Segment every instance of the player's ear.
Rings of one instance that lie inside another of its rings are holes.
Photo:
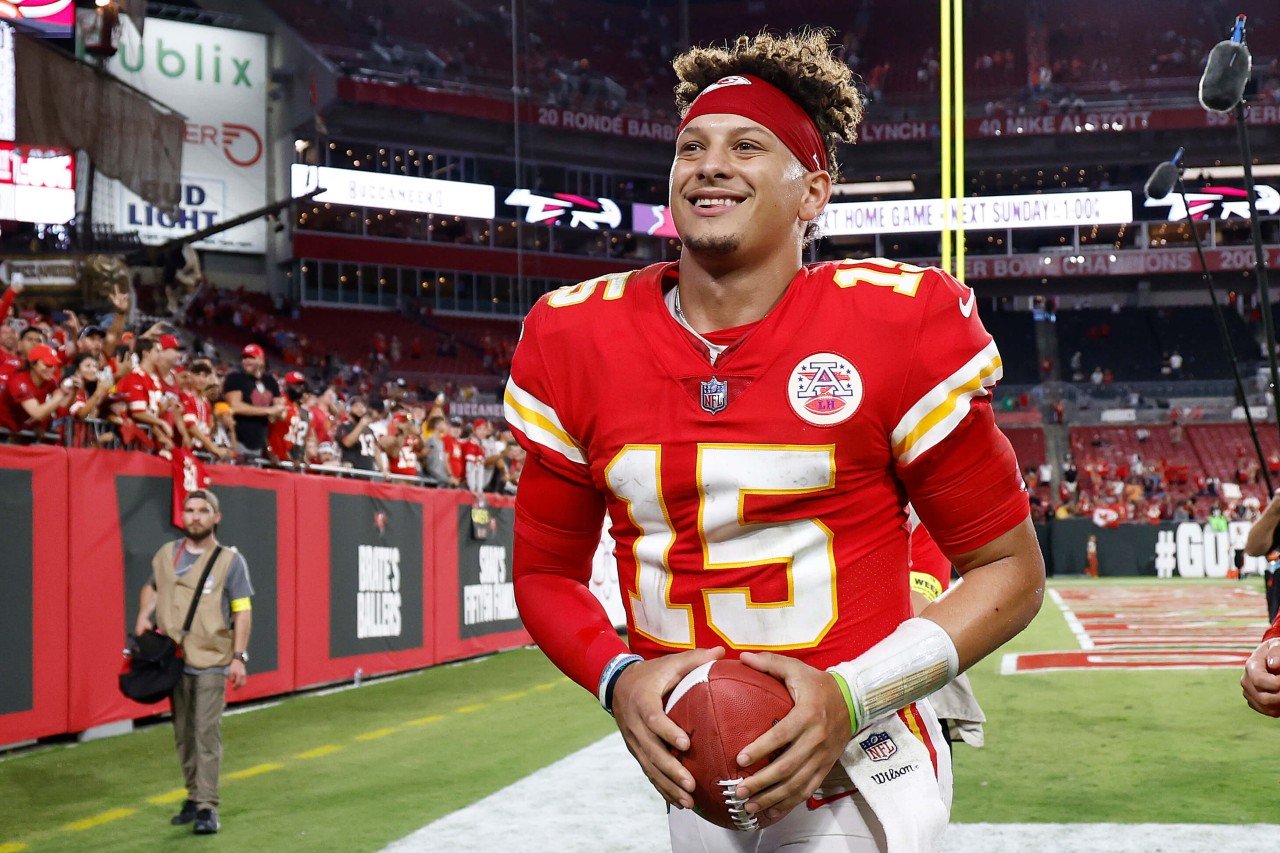
[[[808,222],[817,219],[830,200],[832,189],[831,174],[823,169],[806,173],[803,179],[805,190],[798,213],[798,217],[801,221]]]

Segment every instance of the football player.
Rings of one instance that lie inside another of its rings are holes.
[[[923,850],[936,848],[949,816],[950,757],[927,697],[1022,630],[1040,608],[1044,570],[1017,461],[991,413],[990,392],[1002,374],[1000,356],[977,316],[974,292],[942,272],[881,259],[802,265],[837,176],[836,143],[853,140],[863,109],[848,68],[833,57],[823,33],[798,35],[742,37],[726,48],[694,49],[675,59],[679,126],[668,201],[682,242],[681,259],[560,289],[542,298],[526,318],[505,394],[506,419],[528,453],[516,506],[515,591],[523,622],[549,658],[612,713],[631,753],[667,802],[674,850],[757,850],[804,842],[811,850]],[[796,701],[793,711],[738,756],[740,767],[770,755],[773,761],[728,792],[747,813],[776,821],[758,836],[717,827],[691,813],[693,780],[676,756],[690,741],[664,712],[664,698],[687,673],[727,653],[783,681]],[[908,501],[964,579],[913,618],[908,584],[906,513]],[[614,538],[631,645],[624,644],[588,588],[592,556],[606,511]]]

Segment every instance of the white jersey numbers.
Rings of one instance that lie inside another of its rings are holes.
[[[717,587],[712,583],[701,585],[708,626],[733,648],[771,650],[808,648],[818,644],[836,620],[836,577],[832,532],[816,518],[782,522],[746,521],[745,500],[751,495],[793,495],[832,489],[836,483],[834,447],[734,444],[699,444],[696,476],[699,493],[697,532],[704,570],[713,571],[776,565],[785,566],[787,598],[780,601],[757,601],[749,587]],[[634,628],[657,641],[678,648],[695,647],[691,606],[671,604],[672,573],[668,558],[677,535],[662,499],[660,446],[634,444],[623,448],[605,472],[609,488],[628,505],[628,512],[639,533],[633,549],[637,565],[637,593],[630,598]]]
[[[623,296],[627,281],[634,271],[628,271],[604,276],[598,279],[588,280],[575,285],[560,288],[552,292],[547,301],[548,306],[554,308],[567,307],[584,303],[593,295],[600,284],[605,284],[602,299],[606,301],[618,300]]]

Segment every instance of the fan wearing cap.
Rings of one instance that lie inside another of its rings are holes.
[[[217,376],[211,363],[203,359],[194,362],[179,377],[179,398],[182,408],[182,421],[186,429],[188,439],[187,448],[205,450],[221,460],[229,459],[234,455],[230,449],[219,444],[215,439],[215,424],[213,404],[209,398],[210,389],[217,384]]]
[[[309,430],[308,415],[299,404],[307,388],[307,381],[304,375],[297,371],[291,371],[284,376],[284,399],[278,402],[282,409],[279,416],[269,422],[267,454],[272,461],[298,463],[302,461],[306,438]]]
[[[53,348],[45,344],[37,344],[27,351],[27,367],[12,374],[0,386],[0,428],[13,433],[23,430],[43,431],[59,409],[68,406],[74,398],[74,389],[59,386],[57,378],[62,359]]]
[[[264,351],[256,344],[248,344],[242,350],[242,369],[228,374],[223,382],[223,398],[229,404],[236,423],[236,437],[246,452],[260,455],[266,448],[269,423],[282,417],[285,409],[279,385],[274,377],[267,371]]]
[[[168,379],[181,354],[181,347],[175,336],[166,334],[155,337],[144,337],[136,339],[134,352],[138,363],[136,367],[118,381],[116,389],[128,402],[128,414],[134,422],[149,427],[152,440],[161,451],[171,448],[181,441],[186,432],[173,412],[177,406],[177,391]]]
[[[673,850],[932,850],[939,845],[950,810],[951,776],[947,745],[928,696],[1025,628],[1042,603],[1044,570],[1016,457],[995,423],[989,400],[1003,365],[967,287],[941,271],[882,259],[803,264],[838,175],[836,144],[853,141],[863,108],[848,67],[834,56],[823,32],[743,37],[723,47],[693,49],[674,59],[680,113],[668,200],[682,244],[680,259],[550,292],[526,316],[505,393],[505,419],[528,454],[517,495],[513,573],[516,599],[525,628],[551,660],[611,712],[630,752],[667,802]],[[773,759],[725,793],[760,828],[758,836],[719,828],[692,813],[694,781],[677,757],[690,740],[663,710],[666,698],[687,673],[726,655],[778,678],[795,699],[794,709],[734,757],[739,768]],[[913,617],[908,579],[908,502],[965,579]],[[625,644],[588,588],[604,513],[608,512],[629,631]]]

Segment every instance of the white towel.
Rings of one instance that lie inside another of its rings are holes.
[[[938,850],[948,823],[952,796],[952,779],[950,753],[934,711],[926,699],[862,729],[855,734],[839,762],[875,813],[883,828],[888,844],[887,853],[927,853]],[[913,728],[929,742],[922,741]]]

